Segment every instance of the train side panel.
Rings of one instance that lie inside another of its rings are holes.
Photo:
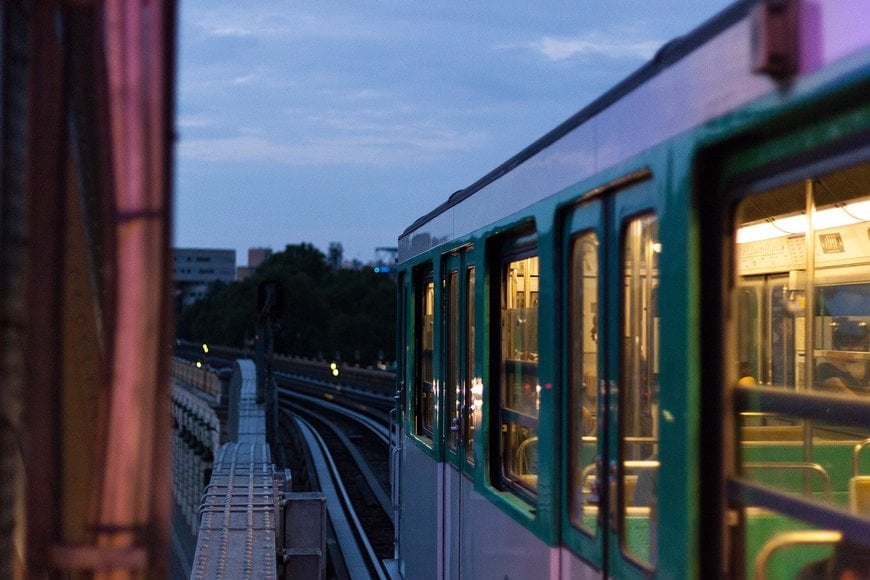
[[[468,491],[463,498],[466,507],[463,511],[464,520],[462,549],[463,559],[463,572],[460,577],[471,578],[558,578],[558,549],[550,548],[528,530],[517,523],[477,492]]]
[[[402,456],[404,464],[402,490],[405,501],[403,505],[400,545],[403,578],[421,579],[446,577],[451,578],[501,579],[506,578],[561,578],[567,580],[589,580],[601,578],[601,573],[567,549],[550,547],[491,503],[487,497],[474,490],[472,482],[445,464],[436,462],[418,448],[414,441],[406,438]],[[451,542],[442,540],[446,530],[455,530],[453,523],[458,525],[460,537],[460,554],[450,553]],[[442,498],[453,498],[458,509],[442,504]],[[442,566],[440,558],[453,565]]]
[[[402,503],[400,527],[400,552],[401,572],[404,578],[437,578],[441,559],[440,549],[441,521],[439,510],[441,499],[440,481],[443,465],[434,461],[417,447],[415,441],[404,438],[401,457],[402,473],[400,484]]]

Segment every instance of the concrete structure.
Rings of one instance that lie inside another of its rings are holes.
[[[257,269],[261,265],[272,256],[272,248],[249,248],[248,253],[248,259],[247,266],[239,266],[236,270],[236,281],[241,281],[246,279],[252,275]]]
[[[176,460],[175,487],[192,488],[202,496],[193,528],[197,532],[195,552],[189,560],[181,542],[175,542],[176,557],[191,580],[204,580],[214,578],[255,578],[259,579],[296,578],[323,580],[326,570],[326,510],[324,494],[317,492],[291,493],[291,476],[289,470],[279,471],[272,462],[270,449],[266,439],[265,408],[257,402],[256,367],[252,360],[238,359],[235,364],[229,388],[229,405],[226,430],[228,439],[216,452],[210,474],[204,486],[196,465],[185,470],[186,464]],[[192,449],[215,448],[206,425],[194,421],[192,429],[184,430],[185,425],[177,421],[180,440],[193,441]],[[185,410],[192,407],[187,400]]]
[[[176,296],[182,306],[187,306],[204,297],[210,284],[217,281],[228,283],[233,282],[235,278],[235,251],[226,249],[173,248],[173,263],[174,283]]]

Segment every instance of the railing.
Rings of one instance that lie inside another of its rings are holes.
[[[374,392],[392,396],[395,391],[395,372],[361,367],[346,363],[338,363],[339,376],[335,376],[330,367],[330,360],[310,358],[281,354],[274,354],[273,359],[273,370],[289,372],[297,372],[301,375],[336,384],[366,385]],[[230,347],[209,345],[210,354],[239,359],[256,357],[253,351]],[[194,343],[186,341],[181,341],[182,346],[199,346]]]
[[[220,422],[214,410],[203,400],[180,387],[172,386],[172,415],[175,426],[173,436],[173,494],[192,535],[196,536],[198,523],[196,515],[202,491],[206,484],[220,444]]]
[[[775,536],[764,545],[756,557],[753,568],[753,580],[766,580],[768,563],[774,553],[786,547],[799,546],[834,546],[842,540],[842,535],[839,531],[821,530],[805,530],[801,531],[784,532]]]
[[[757,469],[755,470],[784,471],[788,470],[801,471],[811,474],[818,475],[822,481],[824,497],[828,502],[832,501],[832,486],[830,477],[826,470],[818,463],[806,462],[782,462],[772,461],[770,462],[748,462],[743,465],[745,470]]]
[[[193,363],[175,357],[172,362],[171,371],[171,377],[176,380],[207,395],[213,399],[216,405],[221,403],[221,382],[217,375],[206,368],[199,368]]]

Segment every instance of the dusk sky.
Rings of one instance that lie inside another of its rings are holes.
[[[692,30],[731,3],[721,0],[580,0],[573,2],[501,2],[384,0],[379,2],[184,0],[180,3],[175,186],[175,247],[235,248],[237,265],[246,264],[248,247],[270,247],[279,252],[288,244],[310,242],[325,253],[331,241],[342,242],[346,259],[374,260],[376,246],[397,246],[397,236],[412,222],[546,133],[648,61],[666,41]]]

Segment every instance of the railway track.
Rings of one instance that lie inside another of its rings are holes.
[[[349,408],[339,405],[333,400],[295,391],[301,387],[312,387],[304,379],[280,377],[278,392],[282,429],[291,433],[284,435],[284,441],[295,441],[294,448],[287,454],[293,456],[307,455],[302,474],[298,463],[294,470],[294,490],[298,479],[311,491],[320,491],[326,495],[329,520],[328,543],[333,574],[338,578],[389,578],[383,564],[384,560],[393,558],[394,543],[393,514],[389,482],[389,432],[387,416],[382,410],[368,408],[360,410],[358,401]]]

